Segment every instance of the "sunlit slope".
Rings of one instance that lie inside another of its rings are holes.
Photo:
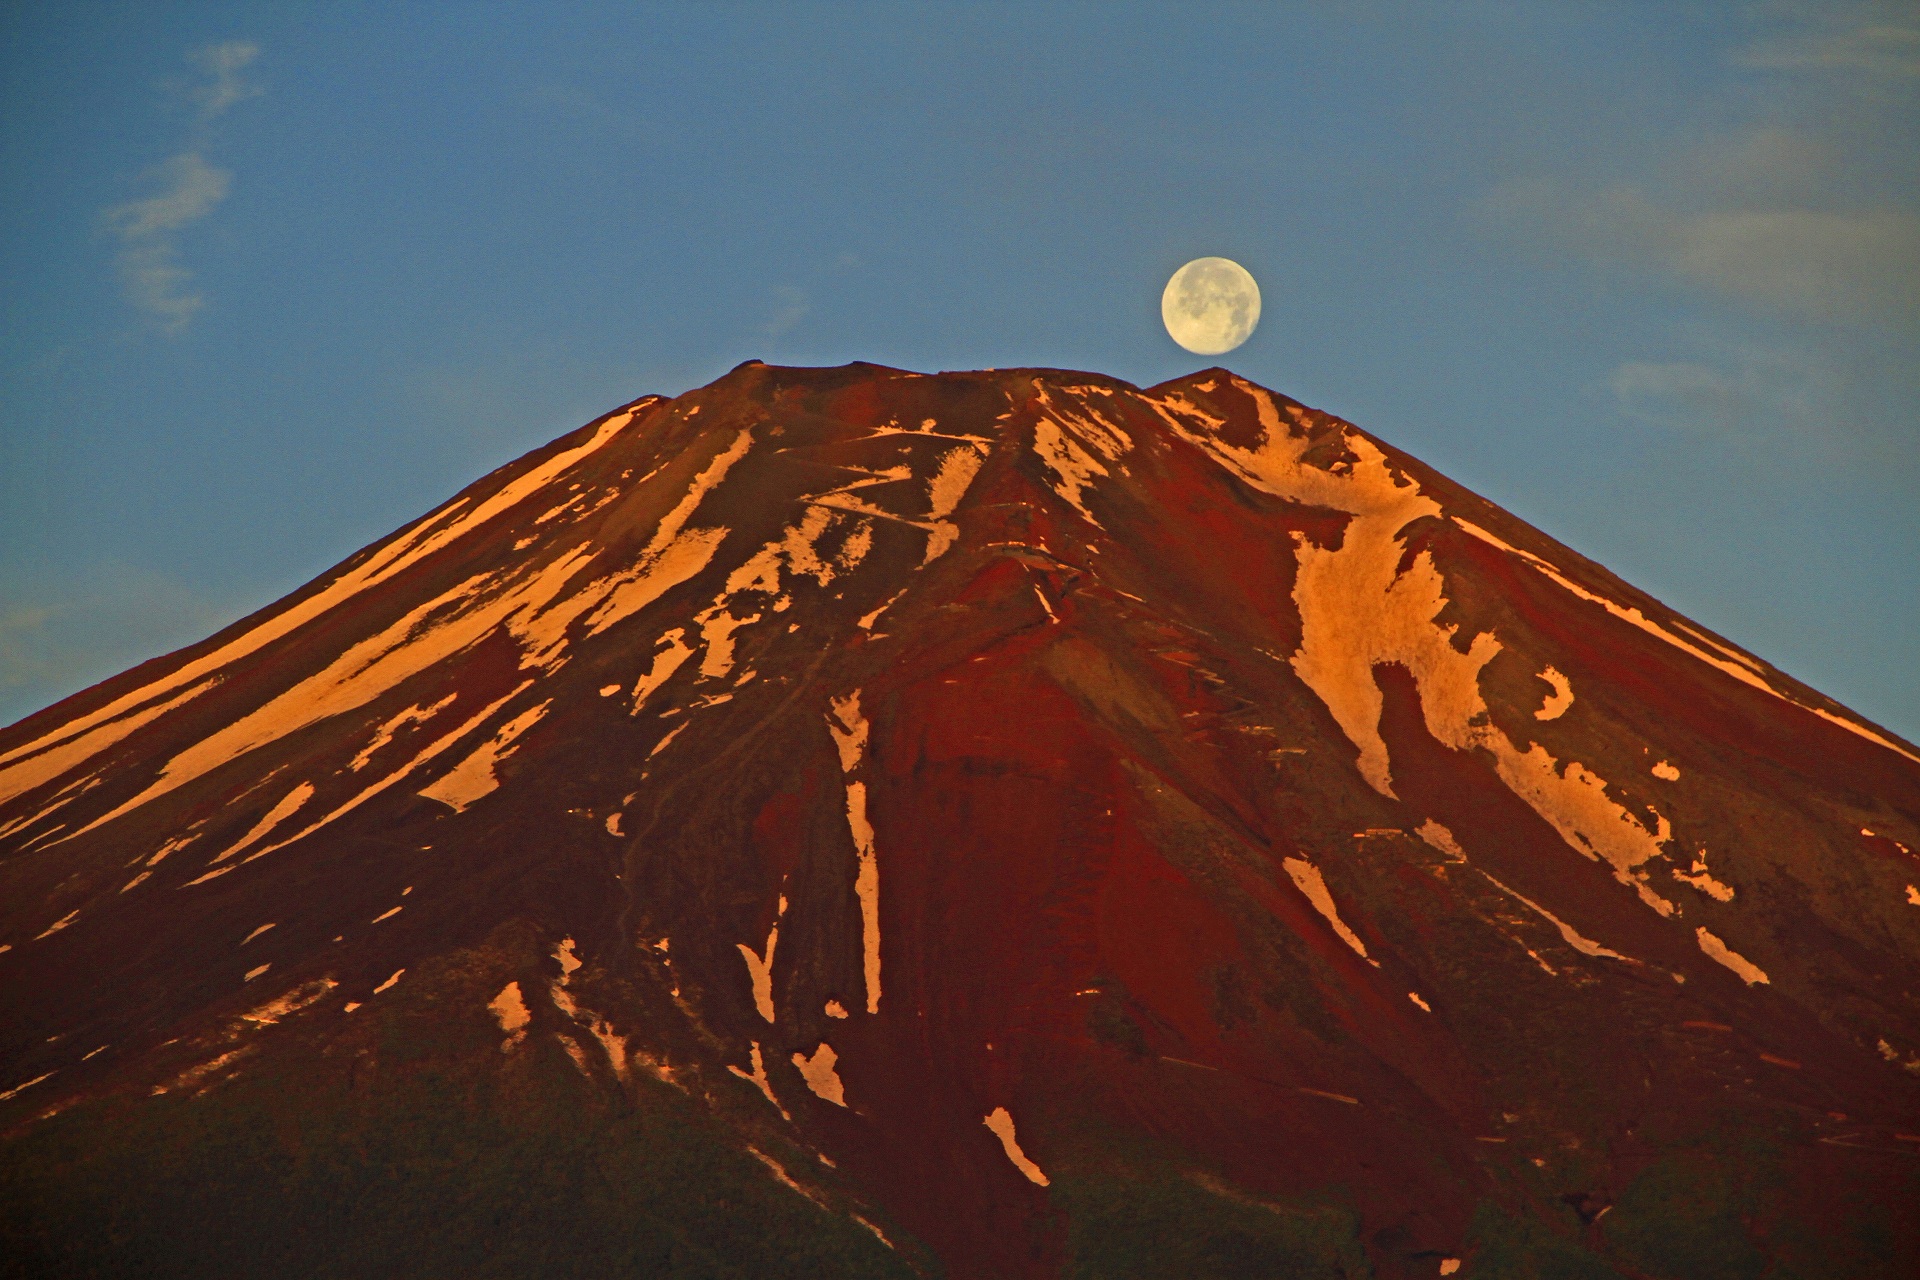
[[[1272,1275],[1649,1274],[1881,1273],[1914,1260],[1920,1114],[1920,753],[1358,429],[1216,369],[1152,389],[1051,369],[921,376],[867,365],[807,371],[750,364],[678,400],[641,399],[497,473],[299,593],[197,647],[132,671],[0,733],[0,1122],[9,1125],[7,1237],[57,1271],[186,1272],[220,1238],[257,1270],[404,1274],[381,1254],[410,1240],[446,1273],[476,1274],[475,1240],[507,1275],[573,1257],[584,1274]]]

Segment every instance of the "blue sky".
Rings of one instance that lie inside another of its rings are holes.
[[[1688,614],[1909,738],[1920,738],[1920,25],[1912,4],[1451,3],[1251,5],[30,4],[0,3],[0,723],[265,605],[489,470],[637,394],[684,392],[749,358],[810,365],[861,359],[922,370],[1021,365],[1090,368],[1146,384],[1210,363],[1174,347],[1157,318],[1165,278],[1188,258],[1220,254],[1248,266],[1265,295],[1261,328],[1223,363],[1395,442]]]

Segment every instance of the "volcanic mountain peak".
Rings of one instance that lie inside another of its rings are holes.
[[[1760,1195],[1782,1206],[1809,1183],[1883,1185],[1916,1116],[1920,753],[1353,426],[1215,368],[1150,389],[1055,369],[919,375],[867,365],[804,371],[751,363],[677,400],[646,396],[509,466],[294,595],[196,647],[148,664],[0,732],[1,1058],[20,1151],[85,1149],[26,1190],[51,1207],[123,1150],[98,1135],[172,1102],[204,1133],[267,1080],[299,1080],[347,1130],[441,1077],[470,1099],[572,1091],[554,1131],[577,1136],[607,1107],[717,1143],[713,1178],[859,1268],[945,1264],[954,1275],[1122,1274],[1112,1252],[1168,1211],[1190,1238],[1253,1241],[1254,1257],[1393,1273],[1513,1250],[1665,1275],[1674,1168],[1761,1132],[1791,1148]],[[1613,1245],[1590,1229],[1620,1192],[1622,1206]],[[311,1205],[275,1191],[272,1212],[297,1220]]]

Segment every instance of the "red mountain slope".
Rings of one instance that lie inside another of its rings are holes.
[[[299,592],[192,649],[149,663],[0,732],[0,1094],[7,1246],[31,1273],[1174,1275],[1885,1275],[1920,1264],[1920,753],[1364,432],[1217,369],[1143,391],[1091,373],[777,369],[753,363],[679,399],[644,398],[517,462]]]

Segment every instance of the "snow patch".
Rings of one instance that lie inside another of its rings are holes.
[[[747,1151],[765,1165],[774,1176],[777,1181],[823,1210],[829,1209],[828,1203],[818,1194],[810,1190],[792,1178],[783,1166],[773,1158],[752,1145],[748,1145]]]
[[[661,637],[649,671],[640,677],[634,688],[632,714],[638,715],[651,695],[667,681],[695,651],[684,643],[684,630],[676,627]]]
[[[856,625],[862,630],[870,631],[880,617],[907,593],[907,588],[902,588],[879,606],[856,621]]]
[[[817,1096],[838,1106],[846,1107],[843,1084],[836,1072],[837,1054],[828,1043],[822,1041],[811,1056],[796,1052],[792,1054],[792,1060],[811,1091]]]
[[[658,741],[649,752],[647,758],[651,759],[667,747],[672,740],[685,730],[688,722],[684,722],[671,730]]]
[[[1724,903],[1732,901],[1735,895],[1735,889],[1711,875],[1708,868],[1706,849],[1700,849],[1690,869],[1684,872],[1676,868],[1671,873],[1674,879],[1698,889],[1716,900]]]
[[[236,843],[210,860],[209,866],[217,865],[250,848],[266,836],[288,817],[301,808],[316,790],[311,782],[303,782],[285,796]]]
[[[1318,868],[1303,859],[1285,858],[1282,864],[1300,891],[1314,907],[1329,923],[1340,938],[1362,958],[1378,967],[1378,962],[1371,960],[1363,943],[1342,920]]]
[[[1454,860],[1463,862],[1467,861],[1466,854],[1448,828],[1429,818],[1415,833],[1425,842]]]
[[[1480,874],[1503,891],[1555,926],[1569,946],[1582,954],[1597,958],[1612,958],[1635,964],[1641,963],[1633,958],[1609,949],[1585,937],[1552,913],[1482,870]]]
[[[530,685],[531,681],[523,683],[510,693],[485,708],[453,731],[432,743],[404,766],[367,788],[314,823],[286,839],[253,852],[243,861],[248,863],[300,840],[336,820],[400,781],[456,743]]]
[[[762,614],[755,613],[743,618],[737,617],[727,608],[718,607],[700,614],[695,620],[702,625],[702,639],[706,651],[700,667],[700,674],[703,679],[719,678],[729,673],[734,665],[734,631],[761,620]]]
[[[543,572],[527,580],[496,582],[496,575],[478,574],[414,610],[378,634],[355,645],[324,669],[171,759],[150,787],[91,825],[96,827],[202,776],[236,758],[318,722],[364,706],[411,677],[484,639],[520,611],[533,609],[564,584],[562,576]],[[566,560],[567,564],[581,564],[590,552],[582,549]]]
[[[588,635],[596,635],[648,605],[672,588],[703,570],[729,531],[725,527],[683,530],[687,522],[707,496],[752,446],[751,428],[743,429],[697,476],[680,503],[662,519],[636,567],[604,580],[593,589],[594,598],[604,601],[587,617]]]
[[[35,941],[42,940],[67,928],[75,921],[81,912],[77,909],[55,921],[42,932],[35,937]]]
[[[1035,423],[1033,450],[1054,475],[1049,485],[1085,519],[1097,527],[1103,527],[1085,504],[1083,496],[1096,476],[1105,477],[1110,474],[1105,466],[1053,421],[1043,417]]]
[[[778,916],[769,933],[763,952],[757,952],[745,944],[736,944],[748,968],[753,998],[757,1011],[767,1023],[775,1022],[775,1009],[772,994],[771,972],[779,931]]]
[[[454,701],[458,694],[450,694],[429,706],[411,705],[377,727],[374,737],[368,744],[349,764],[349,769],[356,772],[365,767],[378,752],[392,741],[398,730],[409,724],[426,722]]]
[[[846,784],[846,808],[850,830],[855,841],[857,856],[855,891],[861,907],[863,949],[863,968],[869,1014],[877,1014],[881,996],[881,945],[879,911],[879,880],[873,828],[867,813],[867,795],[865,782],[851,781]]]
[[[531,1014],[525,1002],[519,983],[515,981],[505,985],[488,1006],[498,1022],[502,1031],[512,1037],[513,1042],[517,1042],[524,1034],[524,1028],[531,1022]]]
[[[931,522],[930,536],[922,564],[930,563],[949,550],[959,535],[958,525],[947,519],[956,509],[984,463],[985,454],[975,447],[960,447],[948,451],[939,458],[936,472],[928,487],[929,518]]]
[[[1766,973],[1751,962],[1734,952],[1719,938],[1703,927],[1695,930],[1699,946],[1703,953],[1741,977],[1747,985],[1770,984]]]
[[[551,704],[549,700],[529,709],[502,726],[491,739],[481,745],[445,775],[419,792],[421,796],[439,801],[460,812],[498,788],[500,783],[493,770],[496,763],[514,753],[516,740],[541,719]]]
[[[145,709],[63,742],[0,770],[0,804],[74,769],[152,721],[211,688],[218,680],[208,680],[165,702]],[[10,759],[38,744],[29,744],[8,754]]]
[[[52,1077],[57,1072],[48,1072],[24,1082],[0,1093],[0,1102],[8,1101],[23,1092]]]
[[[867,791],[865,783],[850,776],[863,768],[871,728],[860,710],[858,689],[843,697],[830,700],[830,713],[826,719],[845,775],[850,775],[845,784],[847,821],[856,846],[857,863],[855,890],[861,906],[864,973],[869,1014],[877,1013],[881,992],[879,881],[873,828],[867,814]]]
[[[1022,1150],[1017,1140],[1014,1122],[1006,1107],[997,1107],[984,1118],[983,1123],[999,1140],[1010,1162],[1029,1180],[1037,1185],[1044,1187],[1050,1185],[1050,1180],[1042,1171]]]
[[[1539,678],[1549,684],[1552,690],[1540,709],[1535,712],[1535,719],[1542,721],[1549,721],[1559,718],[1572,706],[1574,699],[1569,680],[1550,664],[1539,674]]]
[[[755,1085],[766,1098],[780,1113],[783,1119],[791,1121],[791,1116],[779,1102],[775,1094],[765,1068],[760,1044],[756,1041],[751,1043],[750,1062],[753,1070],[749,1072],[731,1064],[727,1066],[729,1072]]]
[[[462,496],[425,517],[362,562],[343,573],[323,589],[285,609],[238,638],[158,679],[1,756],[0,765],[25,757],[23,764],[0,771],[0,802],[55,776],[106,749],[149,721],[208,690],[219,678],[205,680],[161,706],[149,706],[155,699],[227,667],[327,613],[368,588],[385,581],[514,506],[608,443],[634,418],[631,409],[606,419],[586,443],[554,455],[464,514],[458,514],[471,500]],[[176,757],[155,787],[109,815],[109,819],[190,779],[179,775],[201,762]],[[191,773],[198,777],[231,754]],[[233,755],[260,743],[243,744]],[[284,734],[311,720],[283,729]]]
[[[1269,392],[1236,382],[1256,403],[1263,434],[1257,448],[1235,447],[1213,431],[1195,431],[1188,420],[1198,412],[1177,398],[1153,402],[1173,429],[1251,485],[1279,497],[1347,512],[1351,517],[1338,547],[1331,550],[1297,534],[1295,599],[1302,621],[1302,642],[1290,663],[1327,707],[1359,753],[1358,770],[1379,793],[1393,797],[1388,750],[1378,730],[1384,697],[1372,674],[1376,664],[1401,663],[1415,679],[1426,729],[1451,750],[1483,749],[1492,756],[1502,782],[1551,823],[1572,848],[1612,866],[1616,877],[1661,915],[1678,910],[1650,888],[1641,867],[1671,835],[1663,819],[1655,832],[1606,795],[1606,782],[1577,763],[1562,764],[1536,743],[1523,753],[1494,723],[1478,685],[1481,671],[1502,647],[1493,632],[1481,632],[1461,645],[1457,627],[1436,621],[1450,602],[1432,554],[1422,551],[1402,569],[1407,550],[1400,534],[1416,520],[1445,515],[1442,506],[1394,468],[1380,448],[1359,433],[1343,430],[1341,443],[1353,460],[1325,470],[1305,460],[1311,438],[1290,428]]]
[[[196,831],[169,840],[146,861],[145,865],[150,868],[156,866],[171,853],[179,850],[199,837],[200,833]]]
[[[1734,661],[1706,651],[1646,616],[1636,607],[1624,606],[1579,585],[1542,558],[1515,547],[1463,518],[1451,517],[1464,531],[1521,559],[1578,598],[1600,605],[1610,614],[1666,642],[1747,685],[1782,699],[1918,763],[1920,756],[1859,723],[1806,704],[1773,687],[1744,655],[1733,654]],[[1704,642],[1724,653],[1732,652],[1701,636]]]
[[[859,705],[860,691],[856,689],[844,697],[830,699],[830,712],[827,722],[836,747],[843,773],[851,773],[861,765],[869,734],[869,726],[862,713]]]

